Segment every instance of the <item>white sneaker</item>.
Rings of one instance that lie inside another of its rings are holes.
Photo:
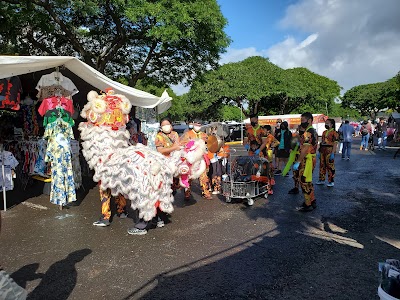
[[[147,234],[147,230],[145,229],[140,229],[133,227],[135,228],[128,229],[128,234],[133,235],[143,235]]]
[[[212,194],[216,195],[221,193],[218,191],[214,191],[213,190]]]
[[[318,185],[324,185],[325,183],[325,181],[322,181],[320,180],[315,183]]]
[[[158,221],[156,226],[158,227],[156,228],[161,228],[165,226],[165,222],[163,221]]]
[[[334,186],[334,182],[330,182],[326,185],[329,187],[333,187]]]

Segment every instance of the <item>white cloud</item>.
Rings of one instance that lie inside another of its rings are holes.
[[[296,4],[288,7],[285,16],[280,23],[281,28],[288,28],[309,34],[307,38],[302,41],[298,41],[291,35],[281,42],[267,49],[267,55],[272,62],[284,68],[289,68],[299,66],[304,66],[315,72],[335,80],[346,90],[356,85],[387,80],[395,75],[400,69],[400,18],[397,17],[400,10],[400,0],[387,0],[383,2],[376,0],[353,1],[345,0],[301,0]]]
[[[291,35],[286,37],[280,42],[267,49],[259,50],[253,47],[238,49],[230,49],[221,56],[220,63],[237,62],[251,56],[261,56],[268,57],[270,61],[285,69],[302,66],[312,71],[335,80],[346,90],[357,85],[387,80],[395,75],[400,69],[400,18],[397,14],[400,10],[400,0],[365,0],[361,1],[353,0],[299,0],[296,4],[288,6],[284,18],[278,23],[282,30],[288,30],[306,35],[305,39],[299,40]]]
[[[255,47],[251,47],[247,48],[237,49],[229,48],[226,53],[222,54],[219,62],[221,65],[224,64],[234,62],[238,62],[243,60],[249,57],[256,56],[264,56],[268,53],[267,52],[266,50],[257,51]]]
[[[219,62],[221,65],[232,62],[238,62],[243,60],[249,57],[256,56],[266,56],[267,54],[267,50],[266,50],[259,52],[253,47],[249,47],[251,48],[235,49],[231,48],[227,49],[227,52],[221,55],[221,58]],[[176,95],[181,95],[188,92],[190,89],[190,85],[189,87],[184,85],[184,83],[181,83],[177,85],[172,85],[171,88],[174,91]]]
[[[172,90],[173,90],[175,94],[179,96],[184,94],[188,92],[190,90],[190,86],[185,86],[184,83],[181,83],[177,85],[172,85],[170,86]]]

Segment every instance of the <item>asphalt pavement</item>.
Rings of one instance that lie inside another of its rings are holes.
[[[287,195],[293,185],[293,178],[277,176],[273,195],[267,198],[259,197],[251,208],[240,201],[225,203],[223,196],[214,196],[212,200],[204,200],[199,195],[199,187],[195,185],[193,200],[184,202],[182,192],[177,192],[175,209],[165,227],[150,230],[145,236],[129,236],[126,230],[134,224],[134,212],[126,219],[114,218],[110,227],[102,228],[95,227],[91,224],[100,216],[100,202],[97,188],[92,184],[79,191],[79,205],[62,211],[49,202],[49,196],[43,195],[21,200],[13,199],[19,204],[2,213],[3,221],[0,239],[0,265],[22,286],[28,290],[30,299],[269,299],[378,299],[378,262],[391,258],[400,259],[400,157],[393,159],[394,149],[383,151],[360,151],[356,139],[350,161],[336,159],[335,187],[316,186],[317,210],[307,213],[298,212],[295,208],[303,202],[302,195]],[[240,146],[234,146],[240,155],[244,154]],[[318,166],[314,172],[314,180],[318,175]]]

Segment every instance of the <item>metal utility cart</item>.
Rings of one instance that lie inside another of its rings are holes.
[[[254,198],[258,197],[262,195],[266,198],[268,197],[269,181],[269,164],[267,160],[259,157],[245,156],[238,156],[233,160],[229,158],[229,176],[224,178],[222,185],[222,193],[228,203],[232,201],[232,198],[245,199],[250,207],[254,204]]]

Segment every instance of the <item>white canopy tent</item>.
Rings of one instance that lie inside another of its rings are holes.
[[[153,108],[157,107],[157,111],[159,114],[165,112],[171,105],[172,98],[168,95],[167,91],[164,91],[160,98],[151,94],[122,84],[112,80],[80,60],[74,57],[66,56],[0,56],[0,79],[39,71],[52,68],[63,66],[93,86],[103,91],[107,88],[113,88],[117,94],[123,94],[130,100],[133,106],[148,108]]]
[[[0,79],[26,74],[57,67],[63,66],[94,87],[104,91],[108,88],[113,88],[116,93],[125,95],[131,102],[133,106],[148,108],[156,108],[156,112],[159,114],[164,112],[171,107],[171,98],[165,90],[160,98],[151,94],[122,84],[112,80],[80,60],[76,58],[67,56],[4,56],[0,55]],[[2,167],[0,171],[3,179],[3,192],[4,210],[6,210],[6,200],[4,162],[4,157],[2,160]],[[4,153],[2,150],[0,154]]]

